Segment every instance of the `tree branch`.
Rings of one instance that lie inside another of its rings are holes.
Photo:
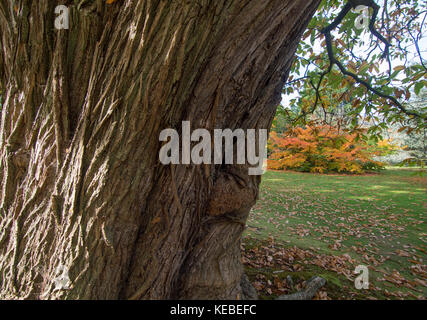
[[[383,57],[389,57],[389,50],[390,44],[375,28],[375,23],[379,10],[379,6],[372,0],[349,0],[333,22],[320,31],[325,37],[330,65],[327,72],[329,73],[335,64],[343,74],[350,77],[370,91],[378,96],[388,100],[402,112],[410,116],[419,118],[424,119],[427,117],[415,111],[409,110],[394,97],[386,94],[378,89],[373,87],[366,81],[362,79],[355,74],[347,70],[339,60],[335,56],[333,51],[331,31],[337,28],[349,11],[359,5],[365,5],[373,9],[374,11],[369,24],[369,29],[373,35],[375,35],[379,40],[385,44],[385,48]]]

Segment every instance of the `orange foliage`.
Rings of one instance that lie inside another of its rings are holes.
[[[356,133],[352,134],[341,132],[336,128],[329,126],[313,126],[315,127],[299,128],[292,129],[285,134],[280,136],[275,132],[271,133],[270,148],[273,151],[269,158],[268,165],[269,169],[278,170],[283,170],[288,169],[306,172],[315,172],[319,173],[334,172],[361,173],[371,169],[378,169],[382,168],[382,164],[371,159],[377,153],[362,140],[358,140]]]

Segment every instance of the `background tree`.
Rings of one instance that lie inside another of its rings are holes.
[[[406,163],[419,165],[424,166],[427,164],[427,127],[425,126],[419,127],[416,122],[409,120],[396,130],[401,134],[402,146],[404,146],[406,151],[408,151],[411,157],[406,159]],[[415,106],[419,109],[427,108],[427,89],[425,88],[419,91],[419,95],[411,101],[411,104]]]
[[[283,170],[287,169],[305,172],[322,173],[336,172],[341,173],[361,173],[374,170],[376,171],[383,168],[383,164],[374,160],[373,156],[380,156],[391,149],[391,145],[384,141],[379,144],[370,145],[367,141],[358,138],[359,134],[355,133],[350,134],[342,130],[338,127],[323,125],[304,128],[293,128],[284,134],[279,135],[275,132],[272,133],[270,142],[272,151],[268,164],[269,168],[276,170]]]

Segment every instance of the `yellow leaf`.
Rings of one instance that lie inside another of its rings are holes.
[[[394,71],[398,71],[406,69],[405,68],[405,66],[401,65],[400,66],[396,66],[394,69]]]

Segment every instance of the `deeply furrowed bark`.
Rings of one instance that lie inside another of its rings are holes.
[[[22,0],[0,2],[0,78],[4,88],[4,99],[1,112],[0,197],[0,298],[51,299],[230,299],[241,298],[240,238],[250,209],[257,197],[260,177],[248,175],[247,166],[215,165],[187,165],[163,166],[158,159],[160,131],[166,128],[180,129],[181,121],[188,120],[193,128],[269,129],[280,99],[281,86],[289,71],[298,41],[319,2],[318,0],[206,1],[122,0],[111,5],[99,0],[91,1],[80,7],[68,0],[71,16],[70,30],[54,30],[54,10],[59,1],[36,1]],[[55,290],[54,280],[60,264],[68,270],[71,283],[70,290]],[[234,184],[229,195],[217,194],[223,183]],[[221,212],[212,214],[212,208],[221,208]]]

